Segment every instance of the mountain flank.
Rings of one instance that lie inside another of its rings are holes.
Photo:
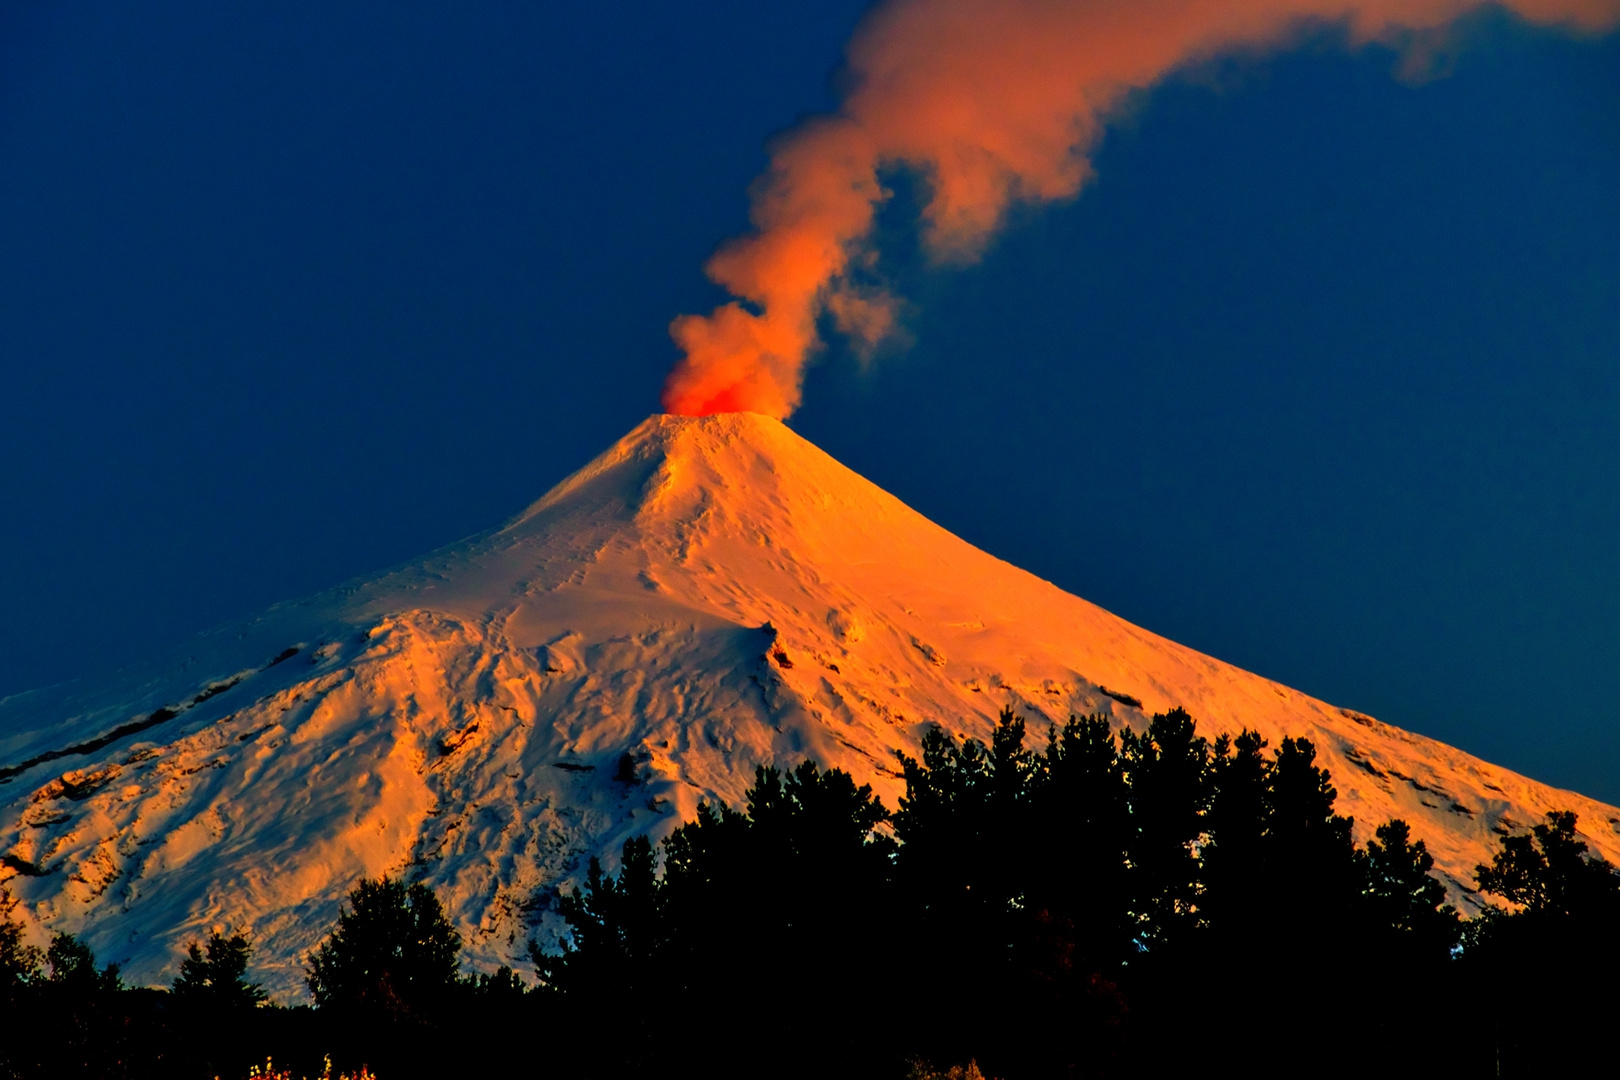
[[[1478,909],[1471,874],[1506,834],[1522,832],[1553,810],[1575,810],[1592,852],[1620,862],[1620,811],[1275,683],[1154,635],[958,539],[768,417],[730,413],[697,419],[655,415],[507,524],[400,567],[200,636],[165,662],[0,700],[0,881],[31,921],[80,935],[135,982],[168,981],[190,942],[217,930],[246,933],[255,943],[256,973],[278,996],[301,994],[304,961],[359,878],[401,873],[432,886],[463,935],[475,968],[518,962],[594,855],[613,865],[626,838],[667,835],[706,801],[739,804],[757,765],[812,760],[871,784],[891,809],[904,786],[895,751],[915,755],[930,726],[987,741],[1003,708],[1016,710],[1040,746],[1048,725],[1095,712],[1141,732],[1152,714],[1183,706],[1206,734],[1253,729],[1275,746],[1286,736],[1310,738],[1339,790],[1338,812],[1355,816],[1358,842],[1393,816],[1409,822],[1466,915]]]

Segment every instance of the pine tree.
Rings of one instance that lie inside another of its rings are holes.
[[[1200,903],[1203,918],[1212,923],[1217,933],[1241,936],[1252,932],[1252,924],[1265,920],[1271,891],[1270,876],[1272,858],[1270,840],[1275,764],[1263,754],[1267,742],[1256,733],[1245,729],[1233,740],[1223,735],[1215,740],[1211,761],[1212,798],[1206,824],[1211,839],[1199,851],[1203,888]]]
[[[1126,777],[1107,715],[1098,714],[1081,718],[1071,716],[1062,729],[1050,731],[1046,750],[1030,773],[1029,812],[1021,829],[1029,836],[1027,909],[1045,917],[1048,926],[1067,921],[1072,927],[1073,959],[1084,976],[1109,971],[1129,956],[1134,929],[1130,917],[1128,853],[1132,840]]]
[[[1316,748],[1307,738],[1284,738],[1276,753],[1269,789],[1267,834],[1272,888],[1291,897],[1286,914],[1296,923],[1325,919],[1335,922],[1346,918],[1360,891],[1352,832],[1353,819],[1334,813],[1337,792],[1328,771],[1315,764]],[[1315,906],[1318,910],[1309,914],[1307,905]]]
[[[574,1019],[599,1018],[607,1007],[653,995],[668,1004],[657,1013],[633,1009],[590,1067],[609,1074],[641,1074],[666,1060],[669,1029],[708,1034],[724,1001],[725,1040],[706,1043],[706,1068],[720,1072],[779,1052],[781,1017],[829,1017],[877,1001],[860,973],[893,943],[884,935],[885,894],[895,844],[875,830],[890,816],[867,784],[858,788],[848,774],[806,761],[787,772],[760,766],[743,810],[702,804],[695,819],[677,829],[663,844],[663,874],[653,846],[645,835],[624,842],[616,876],[592,860],[582,889],[562,896],[557,908],[571,931],[559,954],[529,944],[548,1001]],[[794,1069],[825,1059],[833,1073],[871,1064],[858,1060],[868,1034],[883,1036],[882,1028],[840,1028],[838,1038],[799,1052]]]
[[[1480,889],[1515,904],[1516,910],[1490,905],[1466,926],[1461,967],[1467,985],[1515,989],[1533,987],[1509,1020],[1499,1018],[1487,1035],[1490,1059],[1502,1076],[1576,1075],[1592,1071],[1592,1048],[1582,1035],[1606,1029],[1620,1003],[1613,989],[1613,973],[1620,964],[1620,873],[1606,860],[1590,856],[1586,844],[1577,838],[1574,812],[1552,812],[1527,835],[1506,836],[1491,863],[1475,869]]]
[[[122,990],[119,964],[109,964],[104,968],[97,969],[95,955],[90,946],[71,934],[60,932],[53,935],[45,955],[50,969],[48,982],[71,994],[85,994]]]
[[[1214,795],[1210,743],[1196,732],[1194,719],[1180,707],[1153,717],[1146,732],[1137,736],[1129,727],[1121,735],[1121,753],[1129,786],[1133,834],[1129,853],[1133,869],[1133,912],[1139,940],[1146,946],[1162,945],[1196,927],[1200,892],[1200,869],[1195,850],[1205,834],[1206,818]]]
[[[227,938],[213,931],[206,944],[206,954],[196,941],[188,945],[188,955],[170,988],[177,998],[227,1008],[254,1008],[266,998],[261,985],[247,981],[246,974],[252,944],[239,932]]]
[[[1620,912],[1620,872],[1604,859],[1587,856],[1588,846],[1576,837],[1577,816],[1571,811],[1549,813],[1544,823],[1533,827],[1531,835],[1506,836],[1490,867],[1482,864],[1475,869],[1480,889],[1500,896],[1535,916],[1607,918]]]
[[[989,990],[1008,957],[1009,905],[1021,898],[1021,882],[1008,877],[1023,865],[1017,854],[1030,837],[1006,826],[1018,800],[1017,785],[997,775],[997,762],[1011,762],[1009,773],[1028,762],[1021,750],[1022,727],[1005,711],[998,724],[999,747],[988,747],[974,738],[958,742],[936,726],[924,734],[921,761],[899,754],[907,789],[892,822],[901,845],[897,866],[898,885],[911,916],[904,929],[906,946],[920,973],[939,967],[940,971],[922,976],[933,989],[949,976]]]
[[[460,936],[445,916],[440,902],[428,886],[385,877],[376,880],[362,879],[349,894],[347,907],[340,912],[338,926],[308,959],[306,980],[318,1006],[353,1010],[397,1020],[425,1021],[429,1013],[458,983]]]
[[[1373,838],[1357,856],[1366,916],[1375,934],[1393,936],[1392,946],[1409,957],[1437,961],[1448,958],[1461,935],[1461,921],[1455,908],[1446,903],[1447,888],[1431,874],[1435,862],[1422,840],[1412,841],[1408,824],[1398,818],[1378,827]]]

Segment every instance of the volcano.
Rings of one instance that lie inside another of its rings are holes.
[[[403,873],[434,888],[464,936],[472,969],[522,963],[526,943],[593,854],[611,866],[625,838],[666,835],[706,800],[739,804],[756,765],[814,759],[872,784],[892,809],[903,788],[894,752],[915,753],[930,724],[986,741],[1004,707],[1023,715],[1039,748],[1047,725],[1098,711],[1140,731],[1154,712],[1185,706],[1206,734],[1252,728],[1276,745],[1285,735],[1312,739],[1362,840],[1390,816],[1408,820],[1466,913],[1478,908],[1471,875],[1503,835],[1539,822],[1549,809],[1575,809],[1593,851],[1620,862],[1619,811],[1302,693],[1161,638],[967,544],[837,462],[777,421],[750,413],[693,418],[654,416],[507,524],[406,565],[200,636],[165,662],[0,700],[0,881],[42,927],[78,933],[137,984],[171,979],[188,943],[214,930],[246,932],[256,944],[254,976],[282,997],[302,994],[302,960],[334,923],[343,897],[360,877]]]

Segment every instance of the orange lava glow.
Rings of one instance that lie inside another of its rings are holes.
[[[1012,203],[1052,201],[1076,196],[1090,174],[1089,156],[1107,120],[1129,93],[1153,85],[1168,73],[1217,54],[1284,47],[1309,26],[1343,25],[1353,45],[1381,40],[1419,57],[1480,0],[889,0],[867,15],[848,48],[848,93],[838,115],[811,119],[780,139],[752,193],[752,232],[726,243],[706,266],[709,276],[739,299],[704,315],[680,316],[670,331],[684,355],[665,381],[665,410],[690,416],[744,410],[785,418],[799,405],[803,366],[818,348],[817,320],[825,314],[859,345],[874,346],[895,327],[895,301],[877,284],[855,280],[871,262],[875,210],[886,197],[879,170],[900,165],[915,170],[928,182],[922,225],[927,249],[941,263],[976,260]],[[1583,32],[1601,32],[1620,22],[1620,0],[1507,0],[1503,5],[1528,21]]]

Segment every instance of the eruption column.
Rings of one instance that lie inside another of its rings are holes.
[[[1089,156],[1108,116],[1126,94],[1150,86],[1178,68],[1226,52],[1281,48],[1310,26],[1343,25],[1352,44],[1426,42],[1483,2],[1469,0],[889,0],[868,13],[848,47],[847,94],[838,114],[809,120],[780,138],[752,192],[752,232],[726,243],[706,266],[710,277],[737,297],[706,316],[680,316],[670,331],[684,355],[666,380],[662,401],[668,412],[690,415],[746,410],[784,418],[799,405],[803,366],[819,346],[817,323],[826,314],[839,331],[868,347],[883,339],[895,325],[895,299],[880,288],[857,284],[850,272],[875,257],[871,240],[876,209],[886,196],[878,172],[895,166],[915,171],[927,184],[922,223],[925,246],[937,261],[963,263],[976,259],[1014,201],[1047,202],[1076,196],[1090,173]],[[1597,33],[1620,23],[1620,0],[1507,0],[1501,5],[1529,22]]]

